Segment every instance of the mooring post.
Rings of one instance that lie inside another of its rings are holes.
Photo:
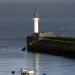
[[[39,53],[35,53],[35,75],[39,75],[40,67],[40,54]]]

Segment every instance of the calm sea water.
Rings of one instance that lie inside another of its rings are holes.
[[[34,54],[28,52],[28,56],[26,59],[26,53],[21,51],[21,50],[25,45],[25,40],[26,36],[31,34],[32,32],[33,34],[33,29],[32,14],[34,10],[37,10],[39,14],[40,18],[40,25],[39,25],[41,33],[43,31],[49,31],[54,32],[55,35],[60,36],[74,36],[75,34],[75,2],[48,2],[44,3],[40,2],[38,3],[0,3],[0,75],[12,75],[11,72],[13,70],[15,71],[15,75],[20,75],[20,72],[21,68],[27,66],[29,70],[34,70],[35,66],[34,61]],[[40,75],[44,74],[42,73],[47,73],[47,75],[75,75],[75,60],[57,56],[47,55],[40,54]],[[28,57],[28,62],[26,65],[26,60]]]

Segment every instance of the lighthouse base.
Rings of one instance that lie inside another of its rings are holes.
[[[27,37],[27,50],[31,52],[37,52],[46,54],[50,54],[59,55],[71,57],[75,57],[75,37],[54,37],[52,33],[46,32],[48,33],[44,32],[46,33],[42,33],[34,34],[32,35]]]

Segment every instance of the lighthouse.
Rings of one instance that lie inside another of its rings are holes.
[[[35,12],[34,11],[33,16],[34,28],[34,33],[39,33],[39,18],[37,13]]]

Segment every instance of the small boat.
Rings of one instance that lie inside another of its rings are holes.
[[[27,70],[26,68],[22,68],[21,71],[21,75],[35,75],[35,72],[31,70]]]

